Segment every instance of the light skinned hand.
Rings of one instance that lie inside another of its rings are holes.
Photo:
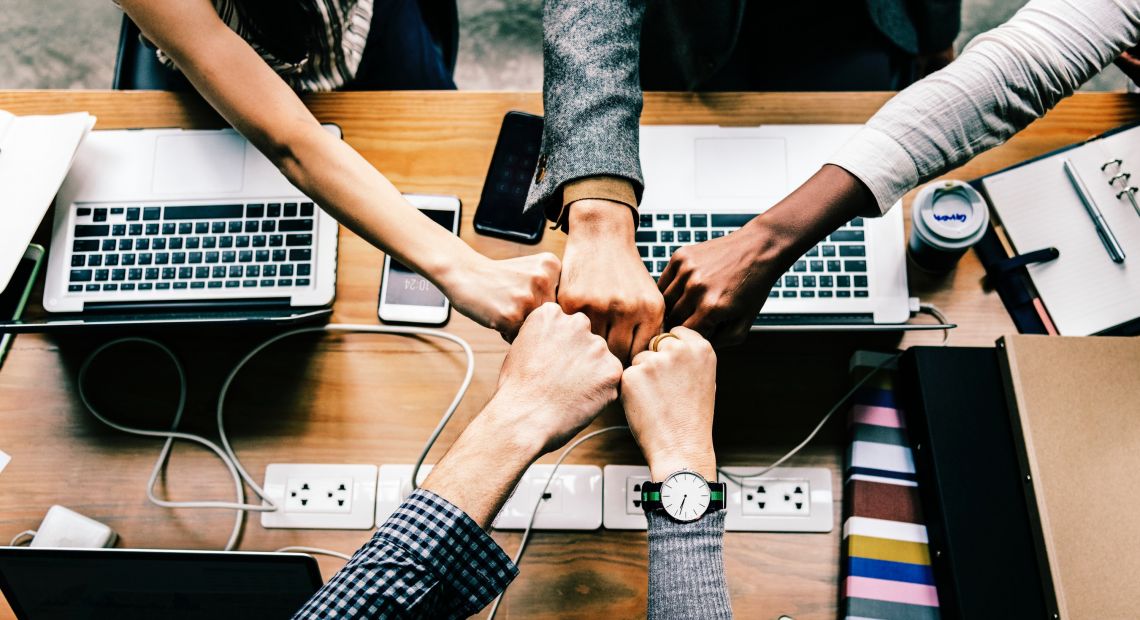
[[[716,356],[711,344],[695,331],[682,327],[677,327],[669,332],[678,337],[660,339],[657,352],[647,350],[638,354],[622,376],[621,399],[632,434],[648,462],[653,480],[661,481],[671,474],[682,469],[694,470],[710,481],[716,481],[716,468],[712,432],[716,384]]]
[[[590,331],[590,321],[581,313],[567,315],[557,304],[547,303],[538,308],[526,319],[503,363],[495,398],[496,408],[512,412],[518,431],[530,433],[541,446],[540,454],[558,448],[584,428],[609,404],[617,400],[623,365],[609,352],[604,340]]]
[[[664,302],[637,251],[634,239],[635,226],[629,208],[619,203],[601,200],[580,200],[572,203],[569,218],[569,233],[563,257],[563,264],[558,291],[558,302],[567,313],[582,312],[590,319],[593,331],[605,339],[611,352],[624,363],[646,348],[650,339],[661,330]]]
[[[559,259],[553,254],[546,252],[527,256],[502,260],[494,260],[475,254],[476,258],[468,264],[458,266],[443,277],[443,290],[458,311],[481,325],[498,331],[507,342],[513,341],[525,319],[542,304],[554,301],[561,265]]]

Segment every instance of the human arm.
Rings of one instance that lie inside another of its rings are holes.
[[[621,399],[631,430],[649,465],[652,480],[659,482],[683,468],[694,471],[712,483],[718,478],[712,439],[712,427],[715,397],[716,357],[710,344],[694,331],[679,326],[670,332],[678,337],[660,339],[657,352],[643,351],[623,373]],[[715,511],[691,523],[678,523],[659,511],[648,513],[649,563],[648,617],[655,620],[678,618],[732,618],[723,557],[724,511]]]
[[[595,333],[607,339],[612,352],[625,362],[642,349],[660,329],[664,304],[638,254],[634,241],[636,209],[643,185],[639,159],[639,120],[642,102],[638,71],[644,0],[610,0],[584,3],[571,0],[547,0],[544,4],[544,131],[539,167],[528,198],[528,208],[542,209],[550,220],[567,228],[568,236],[559,286],[558,301],[568,313],[581,311],[591,319]]]
[[[209,0],[121,0],[121,5],[146,36],[168,55],[207,101],[278,168],[294,185],[354,232],[431,280],[447,295],[458,310],[483,325],[499,330],[509,340],[530,310],[553,298],[560,264],[551,254],[495,262],[481,255],[411,206],[394,186],[349,145],[326,132],[300,99],[250,45],[225,25]]]
[[[856,216],[882,214],[908,190],[1001,143],[1039,117],[1127,49],[1135,46],[1140,35],[1140,0],[1033,0],[1006,24],[976,38],[969,48],[946,68],[918,82],[889,101],[816,175],[777,205],[735,234],[677,252],[659,282],[667,301],[669,323],[682,323],[726,343],[744,339],[748,323],[762,306],[775,279],[803,253],[844,222]]]
[[[296,617],[374,618],[381,617],[454,618],[473,615],[504,590],[519,570],[485,532],[524,472],[540,455],[559,447],[585,427],[608,404],[616,399],[622,365],[609,354],[603,340],[589,331],[589,322],[583,315],[566,315],[554,304],[545,304],[528,317],[504,362],[495,395],[477,417],[466,428],[418,489],[381,526],[373,538],[299,611]]]

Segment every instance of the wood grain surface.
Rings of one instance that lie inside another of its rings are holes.
[[[228,432],[247,469],[260,479],[268,463],[411,463],[462,378],[463,360],[450,346],[389,335],[300,336],[255,359],[237,380],[226,403]],[[35,527],[51,504],[62,504],[111,525],[121,536],[123,547],[213,549],[223,546],[233,519],[230,510],[166,510],[148,504],[143,490],[160,441],[120,435],[96,423],[77,400],[76,374],[83,357],[112,334],[69,337],[20,336],[0,373],[0,446],[13,460],[0,475],[0,537]],[[471,223],[502,115],[510,109],[542,113],[539,93],[326,93],[305,98],[319,120],[339,124],[347,141],[405,192],[455,194],[463,201],[462,237],[482,253],[499,258],[533,253],[534,248],[475,235]],[[939,343],[938,333],[905,335],[753,336],[746,345],[721,352],[715,440],[721,465],[764,465],[794,445],[847,388],[847,361],[853,351]],[[645,533],[599,531],[587,533],[536,533],[503,605],[503,618],[630,618],[644,616],[647,583]],[[726,562],[734,609],[740,618],[835,618],[838,601],[840,473],[844,431],[840,415],[791,465],[830,467],[836,490],[836,528],[829,534],[726,534]],[[890,97],[889,93],[651,94],[646,97],[643,123],[863,123]],[[197,97],[155,92],[0,91],[0,108],[20,115],[86,110],[98,116],[98,128],[222,126],[222,122]],[[111,352],[89,377],[95,405],[115,420],[162,429],[169,423],[176,394],[175,373],[152,349],[130,346]],[[1083,94],[1073,97],[1004,146],[983,155],[950,176],[967,180],[1139,118],[1140,99],[1114,94]],[[939,306],[958,327],[949,338],[953,345],[986,346],[1014,328],[995,294],[982,289],[982,269],[971,252],[952,275],[936,279],[910,269],[911,292]],[[248,331],[160,333],[186,366],[189,380],[186,430],[212,434],[214,400],[224,375],[265,333]],[[342,228],[334,322],[375,324],[382,254]],[[492,393],[506,343],[455,312],[447,329],[469,340],[477,353],[477,370],[469,394],[428,460],[434,462]],[[179,444],[158,492],[175,499],[232,499],[232,487],[220,462],[203,450]],[[271,550],[287,545],[313,545],[351,553],[367,539],[368,532],[264,530],[256,516],[248,520],[241,550]],[[630,437],[612,432],[582,445],[567,462],[603,465],[643,463]],[[561,254],[563,234],[548,231],[540,248]],[[496,531],[494,538],[512,555],[521,537]],[[617,409],[604,412],[593,428],[623,422]],[[340,566],[339,560],[320,558],[326,578]],[[0,602],[0,618],[11,613]]]

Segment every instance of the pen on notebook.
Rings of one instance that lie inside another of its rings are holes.
[[[1074,168],[1070,160],[1066,158],[1063,162],[1063,167],[1074,187],[1086,211],[1093,222],[1096,231],[1107,251],[1112,261],[1116,263],[1122,263],[1125,258],[1125,253],[1096,205],[1087,189]]]

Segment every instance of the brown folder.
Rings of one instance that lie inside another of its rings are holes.
[[[1025,487],[1043,572],[1046,592],[1053,591],[1059,618],[1135,618],[1140,611],[1140,338],[1013,335],[1000,339],[998,345]]]

